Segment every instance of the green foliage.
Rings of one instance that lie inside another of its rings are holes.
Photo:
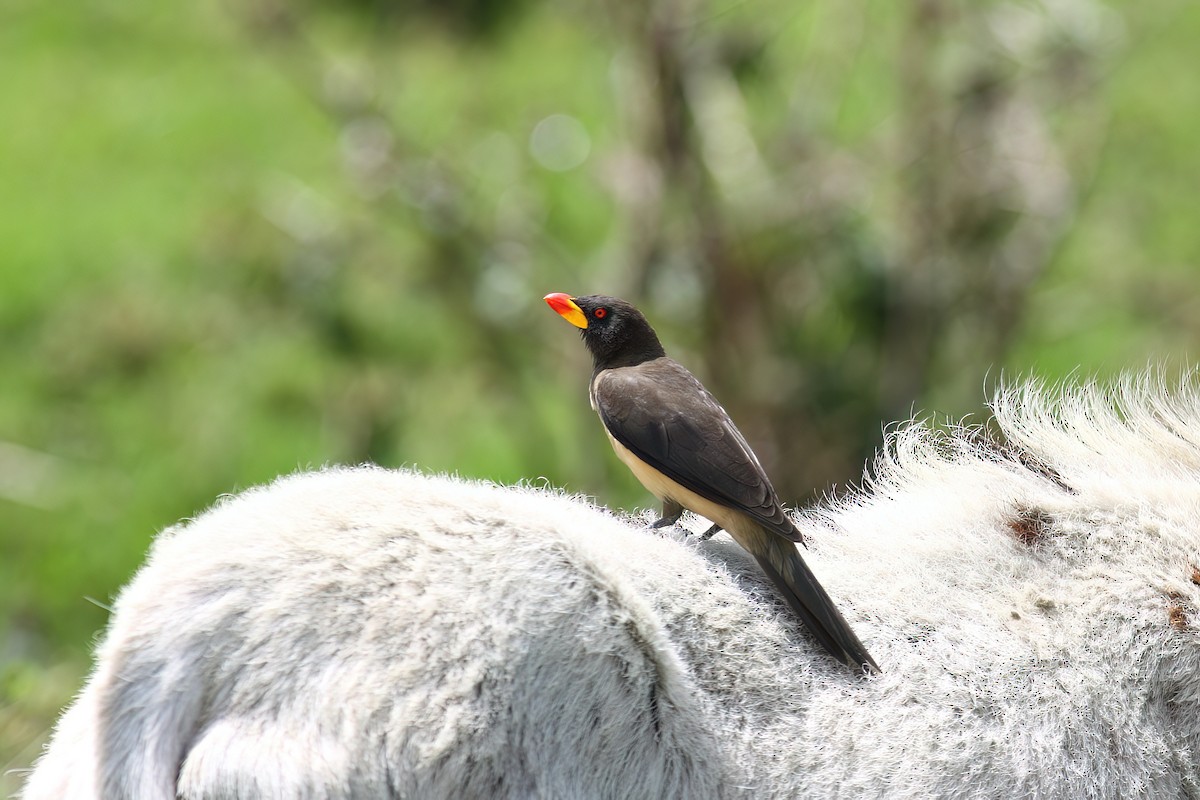
[[[0,456],[0,769],[29,762],[34,741],[81,679],[106,604],[141,562],[155,532],[207,507],[216,497],[300,468],[367,461],[509,481],[542,479],[632,509],[649,500],[609,452],[584,398],[589,363],[575,336],[539,300],[548,291],[623,293],[647,308],[671,348],[717,388],[793,499],[856,479],[884,424],[916,407],[956,416],[980,409],[985,381],[1000,374],[1107,374],[1185,355],[1197,337],[1194,287],[1200,240],[1189,206],[1200,176],[1192,119],[1199,85],[1190,75],[1200,10],[1078,7],[1095,19],[1062,21],[1036,3],[917,3],[942,15],[932,21],[882,3],[420,3],[194,4],[167,8],[141,0],[57,4],[15,0],[0,17]],[[1036,216],[1013,200],[1051,176],[1018,177],[994,190],[979,183],[1002,159],[968,170],[999,98],[1034,116],[1069,178],[1065,205],[1047,215],[1047,233],[1021,239]],[[908,280],[933,260],[946,268],[930,286]],[[908,340],[902,319],[939,322]],[[1030,270],[1002,292],[1011,263]]]

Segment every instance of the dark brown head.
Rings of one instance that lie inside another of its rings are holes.
[[[597,295],[580,297],[571,297],[562,293],[552,293],[543,299],[566,320],[580,329],[583,340],[592,356],[596,370],[635,365],[664,356],[665,352],[656,334],[643,315],[632,305],[617,298]]]

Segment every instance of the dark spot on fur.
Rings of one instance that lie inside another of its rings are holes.
[[[662,731],[662,725],[661,714],[659,706],[658,693],[659,688],[657,682],[651,682],[649,689],[649,713],[656,740],[661,739]]]
[[[931,638],[935,630],[934,626],[926,623],[916,622],[911,622],[905,634],[905,638],[910,644],[917,645]]]
[[[1077,490],[1070,486],[1058,471],[1037,456],[1006,439],[995,423],[995,419],[990,419],[988,425],[970,429],[966,436],[968,442],[983,451],[992,453],[997,459],[1014,462],[1053,484],[1062,491],[1072,495],[1078,494]]]
[[[599,730],[603,721],[603,715],[599,703],[597,702],[592,705],[590,710],[589,717],[591,721],[593,730]]]
[[[1036,546],[1045,538],[1052,526],[1054,520],[1044,511],[1037,508],[1018,506],[1015,515],[1008,523],[1013,535],[1023,544],[1027,546]]]
[[[1077,491],[1065,481],[1059,472],[1040,459],[1025,451],[1013,448],[1016,454],[1015,460],[1027,469],[1053,484],[1068,494],[1077,495]]]
[[[1200,568],[1195,565],[1191,565],[1191,574],[1190,579],[1193,584],[1200,586]]]
[[[1188,612],[1183,603],[1183,596],[1177,592],[1168,592],[1168,620],[1171,627],[1176,630],[1183,631],[1189,629],[1189,619]]]

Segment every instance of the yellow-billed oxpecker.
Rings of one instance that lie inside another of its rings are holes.
[[[795,544],[804,540],[785,510],[757,458],[724,409],[688,370],[667,356],[654,330],[636,308],[621,299],[603,296],[572,297],[562,293],[547,294],[545,301],[566,320],[580,329],[594,364],[589,395],[616,453],[648,491],[662,501],[662,517],[653,527],[674,524],[686,508],[714,522],[704,538],[724,529],[755,558],[817,640],[836,658],[857,670],[879,671],[878,667],[799,554]]]

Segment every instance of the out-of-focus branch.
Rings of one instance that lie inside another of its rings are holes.
[[[968,8],[943,0],[923,0],[911,5],[896,53],[900,112],[888,130],[893,173],[902,176],[888,229],[879,203],[864,224],[854,186],[875,184],[878,193],[889,172],[864,173],[839,145],[798,130],[775,132],[792,146],[761,138],[747,113],[742,85],[721,57],[736,30],[723,27],[699,36],[679,22],[701,12],[697,3],[666,0],[656,3],[611,5],[642,76],[627,85],[655,87],[654,94],[636,93],[642,105],[632,132],[640,162],[656,177],[652,203],[625,203],[634,292],[672,310],[715,389],[742,424],[788,496],[800,496],[851,476],[878,438],[882,421],[905,417],[934,383],[961,383],[962,403],[978,403],[979,382],[1010,348],[1030,291],[1071,222],[1077,189],[1047,120],[1065,94],[1080,102],[1077,82],[1065,92],[1052,55],[1064,43],[1043,36],[1050,57],[1026,57],[1023,69],[995,41],[1001,3]],[[1049,28],[1063,23],[1046,11],[1023,21]],[[1072,40],[1074,75],[1092,56]],[[972,48],[972,58],[948,59],[950,48]],[[841,347],[821,342],[848,325]],[[692,305],[683,309],[672,294],[680,286]],[[781,153],[800,154],[797,161],[767,161]]]

